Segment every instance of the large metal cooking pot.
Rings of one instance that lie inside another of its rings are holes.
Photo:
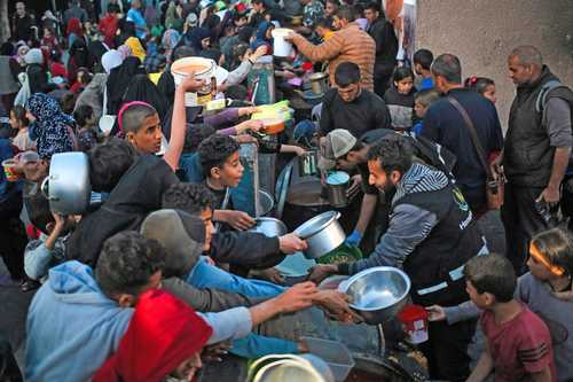
[[[277,219],[268,217],[255,218],[256,224],[247,231],[251,232],[260,233],[265,235],[268,237],[277,237],[285,235],[287,232],[287,228],[283,222]]]
[[[41,186],[41,190],[48,200],[52,211],[63,215],[72,215],[83,214],[88,208],[90,204],[91,192],[91,187],[89,173],[89,160],[86,154],[79,152],[56,153],[52,158],[50,164],[49,175],[43,182]]]
[[[294,233],[307,242],[308,248],[304,253],[307,259],[313,259],[318,258],[330,252],[338,247],[345,241],[346,237],[345,233],[338,221],[341,215],[338,211],[328,211],[317,216],[307,221],[296,229]]]
[[[383,323],[392,318],[403,308],[407,300],[411,284],[409,277],[401,270],[393,267],[382,266],[367,269],[355,275],[340,285],[339,289],[353,298],[350,307],[358,312],[364,319],[366,323],[374,325]]]

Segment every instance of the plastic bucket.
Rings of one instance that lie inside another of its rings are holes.
[[[285,57],[290,56],[293,52],[293,45],[289,42],[285,40],[285,37],[290,34],[292,30],[285,28],[277,28],[272,30],[273,44],[273,55],[279,57]]]
[[[411,343],[418,344],[426,342],[429,338],[428,329],[428,314],[424,307],[417,305],[410,304],[405,306],[403,310],[397,315],[402,325],[404,331],[408,336]]]
[[[216,85],[216,64],[213,60],[201,57],[185,57],[174,62],[172,65],[170,70],[174,78],[175,85],[179,86],[189,75],[193,74],[198,79],[203,80],[206,85],[199,91],[196,93],[186,93],[185,98],[185,105],[189,107],[194,106],[200,106],[204,105],[212,100],[212,86]]]
[[[16,171],[17,162],[12,158],[3,161],[2,164],[7,181],[12,182],[14,182],[18,180],[18,175]]]

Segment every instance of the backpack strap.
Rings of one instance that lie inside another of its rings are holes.
[[[537,113],[542,113],[545,107],[546,103],[546,99],[549,92],[555,88],[563,86],[561,82],[557,80],[551,80],[544,84],[537,97],[536,102],[536,109]]]

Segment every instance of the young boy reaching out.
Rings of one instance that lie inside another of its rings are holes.
[[[516,278],[512,265],[505,257],[495,254],[472,258],[463,269],[466,280],[466,290],[475,305],[484,310],[480,317],[481,326],[487,340],[487,346],[477,365],[467,381],[484,381],[493,372],[495,381],[555,381],[556,377],[550,333],[545,323],[524,304],[513,298],[516,287]]]

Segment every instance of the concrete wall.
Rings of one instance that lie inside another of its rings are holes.
[[[417,12],[416,48],[428,48],[436,55],[443,53],[451,53],[457,55],[462,63],[464,78],[474,75],[493,78],[496,84],[498,100],[497,105],[503,128],[506,129],[510,105],[514,96],[515,87],[508,77],[506,61],[509,53],[515,46],[527,44],[534,45],[541,50],[545,62],[563,82],[573,85],[573,44],[572,40],[573,20],[573,0],[417,0]]]

